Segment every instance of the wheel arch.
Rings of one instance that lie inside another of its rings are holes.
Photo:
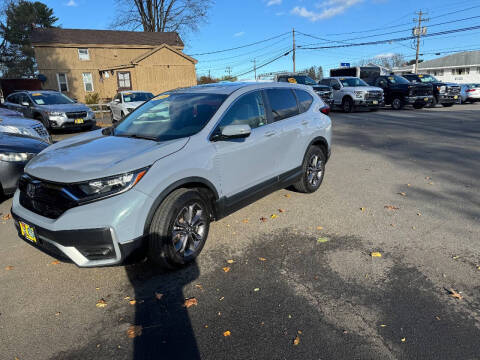
[[[328,162],[329,156],[329,149],[328,142],[324,137],[320,136],[316,137],[315,137],[308,145],[305,151],[305,155],[307,153],[308,149],[312,146],[316,146],[320,147],[325,156],[325,157]]]
[[[207,179],[200,177],[188,177],[179,180],[173,183],[166,188],[157,196],[148,213],[144,226],[144,234],[147,234],[154,215],[159,205],[163,202],[166,197],[174,191],[180,188],[199,189],[200,193],[207,199],[213,217],[216,218],[218,211],[216,204],[219,199],[219,195],[214,185]]]
[[[342,105],[343,103],[347,98],[353,102],[354,101],[353,97],[349,94],[347,94],[343,96],[342,99]]]

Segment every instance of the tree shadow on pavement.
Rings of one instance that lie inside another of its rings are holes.
[[[183,292],[184,287],[199,277],[199,268],[195,262],[183,269],[169,272],[160,271],[147,262],[126,266],[126,272],[134,290],[136,300],[134,325],[142,327],[141,335],[134,338],[134,346],[133,359],[200,359],[199,352],[195,336],[187,309],[183,306],[185,299]]]

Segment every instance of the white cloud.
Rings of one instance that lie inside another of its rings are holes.
[[[281,5],[282,4],[282,0],[269,0],[267,4],[267,6],[277,5]]]
[[[286,14],[284,13],[286,12],[283,11],[275,13],[276,16],[282,16]]]
[[[235,37],[240,37],[244,35],[246,33],[243,31],[239,32],[238,32],[233,35]]]
[[[379,54],[373,57],[376,59],[389,58],[396,56],[396,54],[394,53],[381,53],[383,54]]]
[[[296,6],[291,11],[292,14],[307,18],[308,19],[313,22],[320,20],[327,19],[343,13],[349,8],[353,6],[358,3],[362,2],[364,0],[327,0],[315,5],[316,8],[320,9],[320,11],[311,11],[304,7]]]
[[[70,7],[74,7],[78,6],[78,4],[75,0],[69,0],[67,4],[65,5]]]

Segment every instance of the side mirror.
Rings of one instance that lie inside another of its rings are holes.
[[[120,101],[120,99],[114,99],[115,104],[116,103],[119,103]]]
[[[27,102],[22,102],[21,105],[24,106],[28,107],[31,105]]]
[[[214,141],[223,141],[233,139],[247,138],[251,133],[251,128],[250,126],[246,124],[241,124],[243,125],[228,125],[224,127],[220,134],[217,134],[212,137],[213,142]]]

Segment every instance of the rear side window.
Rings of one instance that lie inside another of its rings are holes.
[[[296,99],[293,93],[290,89],[267,89],[266,92],[270,103],[272,114],[274,121],[278,121],[286,118],[294,116],[299,114],[299,111]]]
[[[266,124],[266,116],[262,94],[258,91],[256,91],[245,95],[236,100],[236,101],[230,108],[224,116],[219,125],[220,131],[226,126],[231,125],[249,125],[253,129],[262,126]]]
[[[295,89],[295,92],[297,96],[300,110],[300,113],[303,113],[307,111],[310,107],[313,101],[313,97],[307,92],[302,90]]]
[[[18,94],[14,94],[12,95],[11,95],[7,97],[7,101],[11,103],[18,103],[18,98],[19,100]]]

